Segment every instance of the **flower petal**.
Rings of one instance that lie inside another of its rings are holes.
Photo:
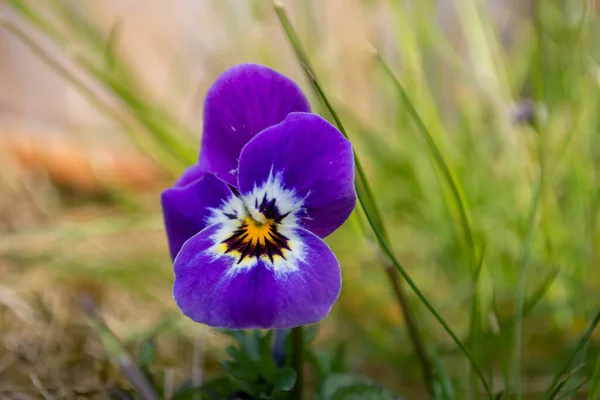
[[[171,256],[174,259],[184,243],[209,225],[214,214],[214,210],[226,203],[228,199],[235,197],[228,186],[213,175],[202,170],[199,166],[195,165],[186,170],[172,188],[164,190],[161,195],[162,209]]]
[[[354,207],[356,200],[354,186],[354,162],[351,144],[337,129],[318,115],[309,113],[292,113],[282,123],[266,129],[249,142],[241,152],[238,178],[240,194],[247,196],[258,196],[260,191],[286,197],[286,203],[291,210],[299,204],[302,209],[297,222],[304,228],[321,237],[325,237],[339,227],[348,218]],[[288,212],[287,208],[279,213]]]
[[[173,295],[178,305],[185,315],[197,322],[216,327],[235,329],[262,328],[286,328],[317,322],[328,314],[341,289],[341,277],[338,261],[325,243],[315,235],[301,228],[292,228],[286,233],[291,239],[291,249],[284,258],[278,258],[273,264],[266,258],[254,258],[239,265],[237,256],[222,251],[221,240],[236,228],[238,221],[229,221],[210,226],[186,242],[174,262],[175,279]]]
[[[264,129],[283,121],[289,113],[297,111],[308,112],[310,108],[308,101],[294,82],[280,73],[266,67],[254,64],[241,64],[226,70],[213,85],[207,95],[204,108],[204,128],[200,158],[199,162],[203,169],[215,173],[219,178],[232,185],[236,185],[236,172],[241,149],[252,137]]]

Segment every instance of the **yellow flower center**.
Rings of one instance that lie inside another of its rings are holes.
[[[289,239],[278,231],[279,223],[272,219],[265,219],[265,222],[260,222],[251,217],[247,216],[241,222],[240,226],[233,233],[233,234],[222,242],[225,253],[230,253],[234,255],[238,258],[238,264],[247,258],[261,258],[273,262],[278,257],[285,259],[284,250],[291,250],[289,244]]]
[[[243,223],[246,227],[246,232],[248,236],[247,240],[256,242],[264,244],[270,234],[271,227],[275,221],[271,219],[267,219],[265,223],[257,221],[250,217],[245,217]]]

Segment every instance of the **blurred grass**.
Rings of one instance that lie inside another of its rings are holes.
[[[600,26],[593,2],[536,2],[531,18],[524,18],[504,31],[495,28],[488,8],[476,0],[457,2],[456,25],[460,34],[451,36],[438,21],[436,5],[429,1],[354,0],[343,4],[310,1],[288,1],[289,11],[317,71],[361,158],[396,254],[421,289],[464,341],[468,343],[483,371],[488,371],[495,390],[521,388],[529,395],[545,390],[600,306],[597,294],[600,285],[598,221],[599,188]],[[32,303],[35,293],[62,292],[75,293],[93,287],[110,327],[122,338],[153,326],[174,307],[170,299],[171,271],[161,228],[156,188],[140,192],[117,186],[117,196],[69,204],[58,191],[55,210],[28,226],[17,224],[0,238],[1,266],[7,277],[3,284],[14,289],[15,295]],[[9,0],[8,4],[17,17],[2,23],[57,71],[62,61],[49,59],[29,31],[33,27],[51,39],[89,80],[65,70],[63,75],[108,115],[137,148],[165,170],[155,186],[164,186],[197,156],[199,131],[180,120],[181,110],[152,95],[119,43],[128,19],[122,17],[106,27],[84,3],[56,0],[31,1]],[[358,230],[348,224],[328,240],[342,263],[345,287],[331,318],[322,325],[321,346],[346,340],[352,367],[388,384],[410,390],[419,375],[378,255]],[[233,3],[213,1],[216,15],[226,28],[229,46],[207,56],[206,75],[198,90],[194,76],[180,76],[187,94],[205,91],[223,67],[242,61],[263,62],[295,78],[311,94],[268,2],[251,1],[251,15],[242,16]],[[415,298],[410,298],[431,354],[452,380],[451,399],[477,395],[479,388],[468,381],[467,365],[451,341]],[[592,340],[579,354],[573,381],[589,378],[598,385],[598,344]],[[431,138],[424,137],[420,126],[369,48],[378,48],[417,109]],[[10,306],[3,303],[3,331],[15,336],[31,325],[35,339],[44,325],[34,311],[35,325],[12,320]],[[200,329],[180,320],[164,347],[188,346]],[[542,180],[537,218],[530,222],[537,177]],[[63,325],[84,324],[81,313],[65,314]],[[38,186],[31,189],[44,209],[49,194]],[[66,328],[55,337],[58,344],[79,337]],[[176,361],[163,355],[163,366],[188,370]],[[102,358],[97,352],[71,353],[92,360]],[[56,381],[49,373],[37,372],[44,383]],[[30,366],[12,370],[11,376],[28,373]],[[10,340],[3,335],[1,341],[14,355]],[[10,193],[25,189],[12,185],[2,189]],[[457,193],[448,175],[461,184]],[[443,155],[443,164],[432,151],[434,147]],[[312,99],[314,108],[321,111],[317,97]],[[83,216],[67,221],[82,208]],[[520,276],[524,264],[529,266],[526,276]],[[521,322],[519,304],[524,304]]]

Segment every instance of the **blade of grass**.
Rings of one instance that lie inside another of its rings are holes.
[[[326,109],[329,113],[338,128],[347,139],[348,135],[339,117],[330,103],[328,97],[324,93],[315,75],[315,71],[311,64],[309,59],[283,7],[279,2],[275,1],[274,4],[275,10],[284,30],[307,77],[318,97],[324,104]],[[357,189],[365,192],[366,196],[365,200],[367,206],[371,211],[379,226],[385,229],[381,215],[374,201],[374,197],[369,184],[366,179],[366,175],[359,159],[355,153],[354,159],[357,172],[356,181]]]
[[[474,358],[478,361],[480,350],[478,343],[481,338],[482,323],[481,319],[480,302],[480,295],[479,280],[484,263],[485,255],[485,245],[482,249],[478,264],[472,281],[472,292],[471,307],[469,333],[469,339]],[[475,399],[479,399],[480,397],[477,388],[477,380],[475,375],[471,373],[472,381],[471,383]]]
[[[442,173],[443,177],[450,188],[453,198],[458,209],[463,233],[470,255],[470,262],[476,270],[470,269],[473,276],[473,285],[476,287],[483,260],[483,254],[480,258],[480,263],[475,267],[475,261],[477,257],[477,251],[467,206],[459,182],[442,152],[440,147],[420,116],[405,88],[396,77],[392,70],[381,56],[379,52],[375,51],[376,58],[380,65],[391,80],[401,98],[401,102],[407,109],[409,113],[417,125],[419,131],[426,142],[437,167]],[[472,308],[471,318],[470,336],[474,336],[474,331],[478,326],[478,322],[472,319],[477,317],[478,313],[476,309]],[[478,295],[478,291],[473,290],[473,307],[479,302]],[[475,397],[478,398],[478,391],[475,389]]]
[[[137,134],[137,131],[131,122],[121,115],[108,104],[82,81],[69,72],[68,69],[56,60],[39,44],[28,34],[22,29],[10,21],[0,18],[0,24],[10,32],[25,45],[44,62],[68,82],[86,98],[87,98],[94,107],[103,114],[120,125],[125,133],[132,139],[133,143],[158,162],[168,171],[177,176],[185,166],[181,159],[173,155],[161,146],[157,146],[156,143],[143,135]]]
[[[588,395],[587,400],[595,400],[600,398],[600,357],[597,357],[596,363],[595,365],[593,374],[590,380],[590,384],[588,388]]]
[[[434,350],[431,358],[434,365],[439,378],[438,378],[437,382],[438,384],[435,398],[445,400],[452,400],[456,399],[456,394],[452,384],[452,380],[445,370],[441,359]]]
[[[548,398],[548,400],[552,400],[553,399],[561,392],[563,388],[578,371],[582,368],[583,368],[585,364],[581,364],[576,367],[563,379],[559,382],[559,383],[550,394]],[[561,398],[566,397],[566,393],[565,395],[561,396]],[[584,380],[585,384],[586,380]]]
[[[105,59],[107,68],[110,72],[114,69],[115,65],[115,60],[117,59],[116,52],[117,43],[120,36],[122,30],[123,20],[119,17],[114,23],[111,28],[108,39],[105,49]]]
[[[364,186],[357,185],[357,195],[359,202],[383,252],[420,300],[438,321],[455,342],[468,359],[482,383],[489,398],[493,398],[489,385],[473,358],[460,340],[418,287],[395,256],[388,243],[383,225],[379,223],[381,217],[377,218],[377,212],[365,207],[368,202],[366,196],[370,198],[372,206],[376,205],[362,166],[355,152],[355,158],[357,169],[357,181],[361,182]],[[274,2],[275,11],[298,58],[304,68],[314,88],[327,107],[340,131],[347,137],[347,133],[340,119],[330,103],[312,69],[305,53],[284,9],[282,4]],[[431,364],[425,353],[423,354],[417,354],[424,357],[421,361],[424,367],[431,371]],[[431,375],[425,375],[429,385],[431,385]],[[432,394],[432,386],[428,386]]]
[[[388,65],[377,50],[375,50],[376,59],[393,84],[401,98],[402,102],[409,112],[426,142],[437,166],[441,171],[446,181],[449,186],[458,208],[464,236],[471,253],[471,261],[475,266],[476,254],[476,247],[471,223],[466,202],[462,193],[462,189],[450,166],[433,136],[428,129],[420,116],[407,92]],[[472,269],[471,273],[475,273]]]
[[[408,300],[394,269],[386,265],[385,271],[392,286],[404,315],[413,347],[422,365],[424,378],[429,394],[434,396],[433,371],[416,320],[412,313]],[[344,136],[349,138],[345,128],[335,110],[330,103],[315,75],[315,73],[295,31],[282,5],[278,2],[274,2],[275,11],[299,61],[302,65],[307,76],[318,96],[322,100],[338,128]],[[375,202],[373,194],[360,161],[355,152],[354,155],[356,173],[355,182],[357,193],[361,193],[359,200],[364,212],[372,218],[375,224],[382,233],[383,237],[387,237],[384,224]]]
[[[124,64],[115,58],[113,70],[107,70],[102,63],[110,38],[106,40],[99,40],[104,36],[92,26],[91,20],[85,24],[87,30],[82,33],[82,38],[87,40],[85,48],[96,54],[99,63],[80,52],[73,51],[72,42],[59,31],[48,23],[30,7],[20,0],[9,0],[8,4],[33,26],[39,28],[65,50],[71,60],[83,70],[90,75],[107,90],[134,116],[139,124],[145,128],[157,145],[186,165],[196,162],[196,156],[190,149],[195,147],[190,145],[196,141],[190,133],[182,130],[180,123],[161,108],[157,107],[146,101],[143,94],[142,85],[136,84],[136,75],[127,70]],[[57,11],[62,12],[63,19],[76,33],[81,27],[81,21],[74,21],[74,15],[59,6]],[[184,135],[175,135],[174,132],[187,133]],[[93,33],[88,32],[87,29],[92,29]]]
[[[304,376],[304,330],[303,326],[299,326],[292,329],[291,333],[292,347],[292,367],[296,372],[296,382],[293,391],[293,398],[296,400],[302,400],[303,396]]]
[[[556,400],[562,400],[567,398],[571,399],[573,397],[572,396],[576,395],[577,391],[587,384],[589,382],[590,378],[583,378],[581,382],[576,385],[570,390],[565,393]]]
[[[137,368],[136,363],[132,360],[119,341],[112,332],[98,313],[97,309],[92,299],[87,296],[83,296],[80,300],[81,306],[84,312],[89,318],[93,328],[110,357],[117,362],[126,377],[127,377],[139,396],[144,400],[159,400],[159,396],[141,371]]]
[[[545,295],[558,276],[559,269],[555,269],[540,285],[528,299],[524,302],[522,314],[523,318],[530,314],[537,305]],[[507,318],[499,323],[501,329],[506,330],[512,328],[516,324],[517,318],[516,314],[512,316]]]
[[[522,363],[522,332],[526,285],[529,262],[535,222],[539,207],[542,206],[546,178],[546,148],[544,136],[542,132],[540,119],[536,116],[533,121],[533,127],[538,137],[539,177],[534,189],[534,195],[529,214],[526,234],[523,249],[523,256],[521,262],[516,301],[517,312],[515,321],[514,336],[514,348],[512,374],[513,382],[517,398],[519,400],[523,398],[521,373]],[[533,4],[533,15],[536,38],[536,45],[532,60],[534,96],[536,102],[541,103],[544,99],[545,78],[543,58],[544,41],[542,23],[539,12],[539,5],[537,0]]]
[[[377,227],[372,217],[369,213],[366,213],[367,218],[373,230],[385,253],[390,260],[403,277],[414,292],[421,301],[442,326],[451,337],[467,358],[481,381],[489,398],[494,398],[490,387],[478,366],[470,353],[450,327],[433,306],[424,294],[423,294],[407,272],[397,259],[385,240],[381,232]],[[359,201],[362,195],[358,193]]]
[[[569,368],[573,361],[581,350],[588,342],[597,326],[600,321],[600,309],[599,309],[592,320],[590,324],[586,330],[578,341],[575,347],[569,356],[566,360],[564,364],[558,371],[555,375],[551,383],[546,390],[543,398],[550,400],[553,397],[549,397],[554,391],[555,387]]]
[[[522,352],[522,323],[524,316],[524,309],[527,278],[535,225],[537,215],[541,197],[541,178],[535,184],[532,202],[528,217],[527,228],[525,238],[523,245],[523,252],[519,270],[519,275],[516,298],[516,310],[514,334],[515,346],[514,344],[513,365],[512,370],[514,387],[517,398],[521,398],[522,394],[521,374]]]
[[[506,336],[504,333],[505,329],[499,324],[497,319],[498,311],[496,297],[496,290],[494,286],[492,286],[492,301],[491,326],[491,331],[494,336],[493,340],[496,341],[496,354],[499,358],[502,378],[502,383],[504,388],[504,392],[506,392],[510,386],[510,373],[508,360],[505,354],[508,353]]]
[[[554,281],[555,281],[560,270],[556,269],[551,273],[549,274],[529,298],[525,302],[523,309],[523,317],[525,317],[531,313],[539,303],[540,301],[545,295]],[[505,331],[511,329],[516,323],[516,312],[515,314],[500,321],[497,321],[494,316],[494,319],[492,332],[487,333],[482,342],[489,342],[492,336],[497,336],[499,331]],[[494,305],[494,310],[493,315],[499,314]]]

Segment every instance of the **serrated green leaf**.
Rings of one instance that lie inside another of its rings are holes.
[[[266,358],[262,358],[258,363],[258,371],[261,377],[265,379],[267,382],[272,383],[274,382],[274,378],[278,370],[275,361],[270,357]]]
[[[247,382],[252,382],[256,381],[258,377],[256,369],[251,367],[253,365],[243,365],[237,362],[233,361],[223,361],[221,364],[222,366],[231,376]]]
[[[246,332],[242,330],[217,329],[216,330],[216,331],[224,335],[229,336],[237,342],[237,343],[242,344],[246,342]]]
[[[273,380],[275,390],[284,391],[290,391],[294,386],[296,382],[297,375],[295,371],[291,368],[286,367],[277,371],[274,375]]]
[[[272,350],[274,334],[274,330],[268,330],[265,335],[261,337],[258,330],[257,332],[258,338],[257,340],[259,356],[261,359],[270,358],[272,357]]]

